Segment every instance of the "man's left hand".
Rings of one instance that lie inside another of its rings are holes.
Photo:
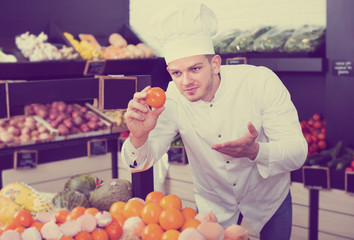
[[[214,145],[211,148],[221,153],[225,154],[234,158],[248,157],[249,159],[254,160],[256,157],[258,153],[259,149],[259,144],[255,141],[258,136],[258,132],[250,121],[247,126],[249,131],[249,132],[240,138],[236,140]]]

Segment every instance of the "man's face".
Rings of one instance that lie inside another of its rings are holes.
[[[217,89],[219,85],[219,78],[218,74],[220,70],[221,59],[220,56],[216,55],[210,60],[204,55],[196,55],[198,56],[193,56],[175,60],[169,63],[167,69],[179,90],[189,101],[194,102],[200,100],[206,101],[208,102],[212,100]]]

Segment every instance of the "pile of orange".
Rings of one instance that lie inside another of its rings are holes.
[[[114,218],[113,218],[111,223],[105,227],[96,227],[95,231],[89,232],[80,232],[73,237],[68,237],[64,236],[59,239],[62,240],[119,240],[123,232],[121,224]],[[17,211],[13,218],[12,222],[0,229],[0,237],[3,232],[10,230],[14,230],[21,233],[27,228],[31,227],[35,227],[40,232],[44,224],[36,220],[35,219],[30,212],[24,209],[20,209],[22,210]],[[79,206],[74,208],[70,211],[64,210],[60,210],[56,211],[54,215],[56,224],[59,226],[63,223],[70,220],[75,220],[79,217],[84,214],[89,214],[94,215],[100,211],[95,208],[87,208]]]
[[[123,233],[123,227],[124,223],[128,218],[139,217],[145,223],[145,227],[141,231],[141,240],[154,240],[158,239],[165,240],[177,240],[180,232],[187,228],[197,228],[201,222],[194,218],[198,213],[192,208],[182,208],[182,201],[177,195],[165,195],[158,191],[153,191],[148,194],[145,199],[133,198],[126,202],[117,201],[111,205],[109,212],[112,216],[112,222],[107,227],[97,227],[93,232],[81,232],[72,237],[63,237],[59,240],[115,240],[120,239]],[[0,230],[0,235],[5,231],[10,229],[18,231],[20,233],[30,227],[36,227],[39,232],[44,224],[35,220],[31,213],[26,210],[22,209],[15,216],[12,223]],[[88,214],[95,215],[100,211],[95,208],[87,208],[79,206],[74,208],[70,212],[64,209],[56,211],[54,215],[55,219],[55,223],[59,226],[65,222],[71,220],[75,220],[84,214]]]
[[[182,201],[177,195],[165,195],[158,191],[153,191],[148,194],[145,199],[132,199],[127,202],[116,202],[111,206],[110,211],[111,215],[119,222],[123,224],[127,218],[137,216],[141,218],[146,225],[141,232],[141,236],[142,240],[153,240],[157,239],[166,240],[177,240],[181,231],[189,227],[197,228],[200,222],[193,217],[197,215],[197,212],[192,208],[182,208]]]

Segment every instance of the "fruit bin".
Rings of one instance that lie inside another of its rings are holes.
[[[13,147],[33,144],[51,141],[58,135],[58,131],[47,124],[44,120],[37,116],[15,115],[17,116],[10,116],[12,117],[0,119],[0,130],[1,128],[0,137],[0,149],[6,147]]]
[[[73,104],[69,104],[62,101],[55,101],[48,104],[30,104],[25,106],[25,114],[31,116],[41,116],[46,123],[48,125],[56,130],[58,134],[55,136],[54,140],[63,140],[93,136],[107,134],[111,133],[111,123],[102,117],[94,107],[86,103],[85,105]]]

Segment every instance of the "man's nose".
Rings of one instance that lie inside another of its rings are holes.
[[[188,85],[192,83],[193,81],[193,80],[189,73],[184,73],[182,77],[183,77],[182,81],[183,85]]]

